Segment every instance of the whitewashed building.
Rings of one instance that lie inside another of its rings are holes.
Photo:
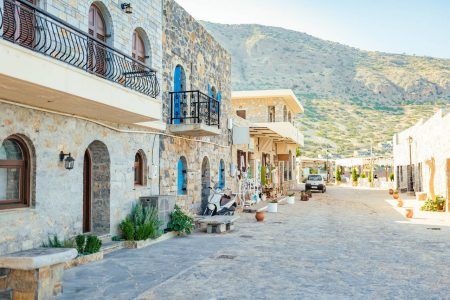
[[[432,198],[437,195],[443,196],[449,199],[450,195],[450,113],[440,109],[435,115],[426,121],[422,120],[413,126],[401,132],[394,135],[393,142],[393,148],[395,175],[395,184],[398,190],[403,192],[407,191],[416,192],[426,192],[428,197]]]

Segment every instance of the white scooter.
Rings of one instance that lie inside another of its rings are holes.
[[[210,187],[212,192],[208,199],[208,203],[203,214],[208,216],[219,215],[234,215],[235,210],[237,206],[235,199],[235,195],[232,195],[231,190],[226,189],[227,192],[221,189],[216,187],[214,189]]]

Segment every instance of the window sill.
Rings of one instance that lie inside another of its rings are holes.
[[[12,213],[25,212],[29,211],[32,212],[36,211],[34,209],[34,208],[28,206],[18,207],[19,206],[13,207],[1,207],[0,205],[0,214]]]

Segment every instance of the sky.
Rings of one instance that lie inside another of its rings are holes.
[[[450,58],[450,0],[175,0],[197,19],[226,24],[258,24],[281,27],[307,33],[320,38],[337,42],[365,50],[369,50],[446,58]]]

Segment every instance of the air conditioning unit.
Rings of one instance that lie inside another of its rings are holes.
[[[162,195],[155,195],[157,196],[152,196],[140,197],[141,204],[145,207],[149,207],[156,208],[158,212],[158,216],[161,222],[162,222],[161,229],[166,229],[168,224],[170,220],[170,214],[174,211],[174,207],[176,203],[176,196]]]

